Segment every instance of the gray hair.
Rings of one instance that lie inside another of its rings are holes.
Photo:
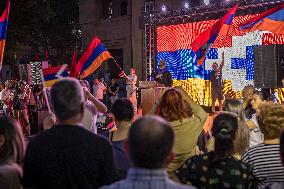
[[[81,113],[81,107],[83,100],[83,92],[80,84],[77,79],[70,78],[66,78],[68,79],[63,79],[54,84],[51,89],[51,104],[53,111],[56,116],[57,120],[67,120],[73,118],[77,116]]]

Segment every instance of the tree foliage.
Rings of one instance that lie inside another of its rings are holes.
[[[6,44],[4,61],[9,62],[14,61],[15,55],[18,57],[28,57],[27,59],[31,61],[36,54],[41,55],[41,59],[43,59],[45,52],[54,49],[58,52],[57,56],[52,57],[49,52],[49,58],[53,60],[54,63],[63,63],[71,59],[70,53],[76,46],[80,45],[80,29],[78,24],[79,22],[79,5],[78,7],[79,0],[11,0],[11,7]],[[1,2],[1,11],[4,10],[6,2]]]

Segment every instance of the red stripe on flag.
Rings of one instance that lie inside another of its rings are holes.
[[[43,76],[46,76],[51,74],[55,74],[61,69],[63,65],[59,66],[49,68],[46,68],[42,70],[43,74]],[[64,71],[68,71],[67,66],[64,70]]]
[[[95,36],[85,52],[84,53],[79,60],[76,67],[77,72],[80,73],[82,69],[84,66],[84,65],[93,53],[94,49],[96,49],[97,46],[101,43],[100,39],[99,39]]]
[[[8,19],[10,10],[10,1],[8,1],[5,9],[1,17],[0,18],[0,22],[3,22]]]

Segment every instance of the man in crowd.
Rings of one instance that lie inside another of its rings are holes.
[[[223,86],[222,73],[222,69],[224,65],[224,53],[222,53],[222,61],[219,67],[218,66],[218,65],[215,61],[212,66],[212,70],[210,76],[211,85],[212,101],[212,110],[213,114],[215,112],[215,108],[216,98],[218,99],[219,107],[219,111],[222,111],[223,109]]]
[[[134,167],[129,170],[126,180],[121,181],[113,184],[109,186],[102,187],[102,189],[117,189],[121,188],[128,189],[160,189],[164,188],[171,189],[182,189],[191,188],[191,187],[178,184],[168,178],[165,168],[170,161],[175,157],[172,151],[174,140],[174,134],[172,129],[168,122],[161,118],[156,116],[146,116],[135,121],[130,128],[128,139],[129,147],[129,155]]]
[[[93,95],[94,97],[102,102],[103,102],[104,94],[105,93],[107,89],[105,85],[97,78],[94,79],[93,91]]]
[[[158,83],[162,84],[166,87],[171,87],[173,83],[172,79],[172,75],[171,74],[166,68],[166,62],[162,60],[159,64],[160,68],[159,68],[156,76],[155,79]]]
[[[28,137],[30,134],[30,126],[28,112],[27,105],[30,99],[31,91],[31,90],[25,81],[21,80],[22,81],[19,81],[18,85],[15,90],[14,94],[13,105],[14,115],[15,119],[21,123],[23,128],[23,132],[26,137]]]
[[[5,88],[1,91],[0,96],[0,100],[2,101],[3,105],[3,110],[5,115],[10,116],[13,114],[13,89],[12,91],[13,87],[12,84],[8,79],[5,83]]]
[[[108,87],[108,92],[110,97],[111,103],[112,104],[114,104],[115,100],[118,98],[119,87],[114,78],[112,78],[110,83]]]
[[[63,79],[52,86],[51,91],[51,105],[56,118],[56,125],[38,135],[29,142],[24,163],[22,185],[27,188],[44,189],[67,189],[74,188],[95,189],[103,185],[112,184],[117,178],[117,169],[114,163],[113,150],[108,140],[92,133],[80,126],[84,111],[84,95],[80,83],[75,79]]]

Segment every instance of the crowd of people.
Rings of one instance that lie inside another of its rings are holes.
[[[41,110],[46,107],[45,99],[44,98],[42,85],[28,85],[25,81],[21,80],[20,81],[14,80],[8,80],[5,82],[5,86],[0,92],[0,100],[1,104],[0,106],[6,116],[10,116],[15,118],[22,126],[24,134],[27,138],[30,134],[30,121],[32,112]]]
[[[23,139],[27,131],[21,127],[19,122],[8,113],[0,117],[0,188],[11,189],[22,188],[78,188],[82,189],[101,188],[105,189],[124,188],[142,189],[167,188],[206,188],[210,189],[231,188],[284,188],[284,132],[280,133],[284,126],[284,106],[270,101],[268,95],[249,86],[245,87],[243,94],[244,99],[225,99],[223,111],[216,112],[213,116],[212,128],[206,133],[204,127],[209,116],[202,107],[193,101],[188,93],[180,87],[170,87],[166,89],[148,115],[135,119],[135,108],[131,100],[126,98],[114,98],[109,110],[113,125],[103,132],[98,130],[96,123],[98,114],[109,112],[96,90],[92,92],[87,81],[68,78],[59,81],[53,85],[50,91],[50,102],[52,113],[50,126],[44,131],[31,138],[28,142]],[[100,88],[111,93],[114,97],[118,89],[113,79],[108,87],[95,79],[93,89]],[[19,93],[29,90],[24,83],[19,82]],[[11,87],[8,81],[7,89]]]

